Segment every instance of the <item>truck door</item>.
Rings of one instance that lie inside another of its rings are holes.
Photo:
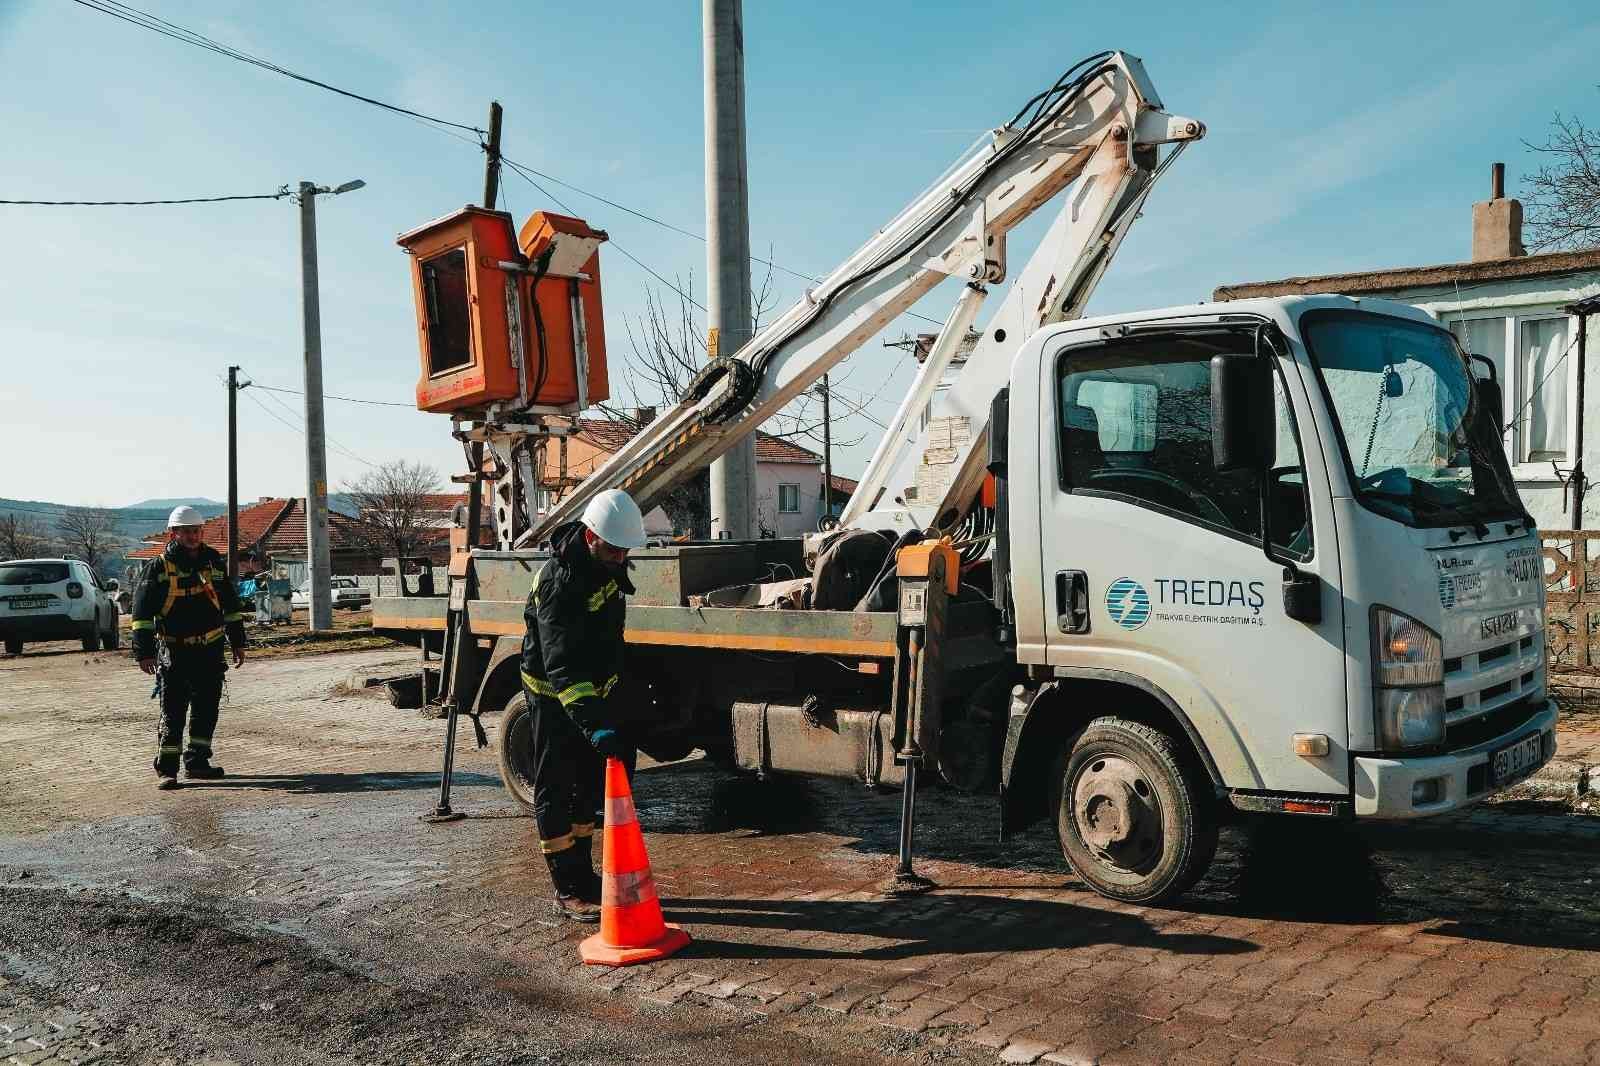
[[[1321,584],[1321,621],[1310,623],[1289,618],[1283,604],[1285,569],[1263,552],[1260,475],[1246,471],[1218,473],[1213,465],[1210,360],[1216,353],[1256,351],[1253,326],[1143,331],[1120,338],[1068,333],[1059,352],[1040,361],[1040,529],[1046,662],[1063,675],[1122,679],[1183,713],[1229,787],[1306,794],[1349,794],[1342,602],[1331,504],[1319,452],[1308,470],[1300,443],[1312,422],[1294,417],[1293,395],[1307,402],[1297,368],[1275,360],[1273,411],[1277,441],[1266,501],[1272,542]],[[1322,734],[1330,739],[1325,756],[1296,756],[1294,734]],[[1087,716],[1118,713],[1109,706],[1083,709]]]

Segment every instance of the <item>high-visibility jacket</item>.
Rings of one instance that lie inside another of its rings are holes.
[[[133,601],[132,644],[134,659],[155,658],[157,637],[175,649],[217,645],[225,636],[235,649],[243,649],[245,641],[242,609],[234,585],[226,576],[224,559],[215,549],[202,544],[194,554],[189,553],[174,541],[144,571]]]
[[[624,650],[625,596],[635,591],[625,574],[613,573],[593,559],[584,538],[581,522],[570,522],[554,531],[552,556],[535,576],[524,610],[526,628],[521,657],[522,680],[531,692],[559,702],[586,735],[608,724],[604,703],[621,676]]]

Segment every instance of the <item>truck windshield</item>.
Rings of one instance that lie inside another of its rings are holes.
[[[1523,514],[1506,461],[1498,425],[1478,418],[1469,369],[1449,332],[1429,324],[1365,312],[1324,311],[1305,314],[1301,327],[1341,433],[1341,442],[1358,499],[1371,510],[1417,528],[1486,521]]]

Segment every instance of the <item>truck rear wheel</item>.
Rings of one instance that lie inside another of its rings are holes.
[[[1066,860],[1087,884],[1101,895],[1129,902],[1152,903],[1175,897],[1190,888],[1208,869],[1217,845],[1216,814],[1212,797],[1197,773],[1186,766],[1173,739],[1156,727],[1108,716],[1091,721],[1059,760],[1054,799],[1058,836]]]
[[[505,706],[498,733],[498,759],[502,780],[507,791],[530,816],[533,812],[532,715],[525,696],[519,693]]]

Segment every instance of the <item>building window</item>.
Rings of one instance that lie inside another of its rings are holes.
[[[779,484],[778,489],[778,512],[783,513],[800,513],[800,486],[796,484]]]
[[[1567,316],[1507,315],[1451,321],[1447,325],[1468,352],[1492,362],[1502,390],[1504,409],[1501,416],[1508,456],[1514,464],[1542,466],[1544,476],[1549,474],[1549,463],[1565,464],[1570,458],[1571,421],[1569,415],[1574,365],[1569,357],[1574,335],[1571,321]],[[1521,476],[1534,476],[1535,471],[1521,471]],[[1474,374],[1482,375],[1481,366],[1474,369]]]
[[[1566,364],[1568,320],[1563,318],[1524,319],[1519,322],[1518,351],[1517,429],[1519,438],[1519,459],[1524,462],[1566,461],[1568,454],[1568,377]]]

